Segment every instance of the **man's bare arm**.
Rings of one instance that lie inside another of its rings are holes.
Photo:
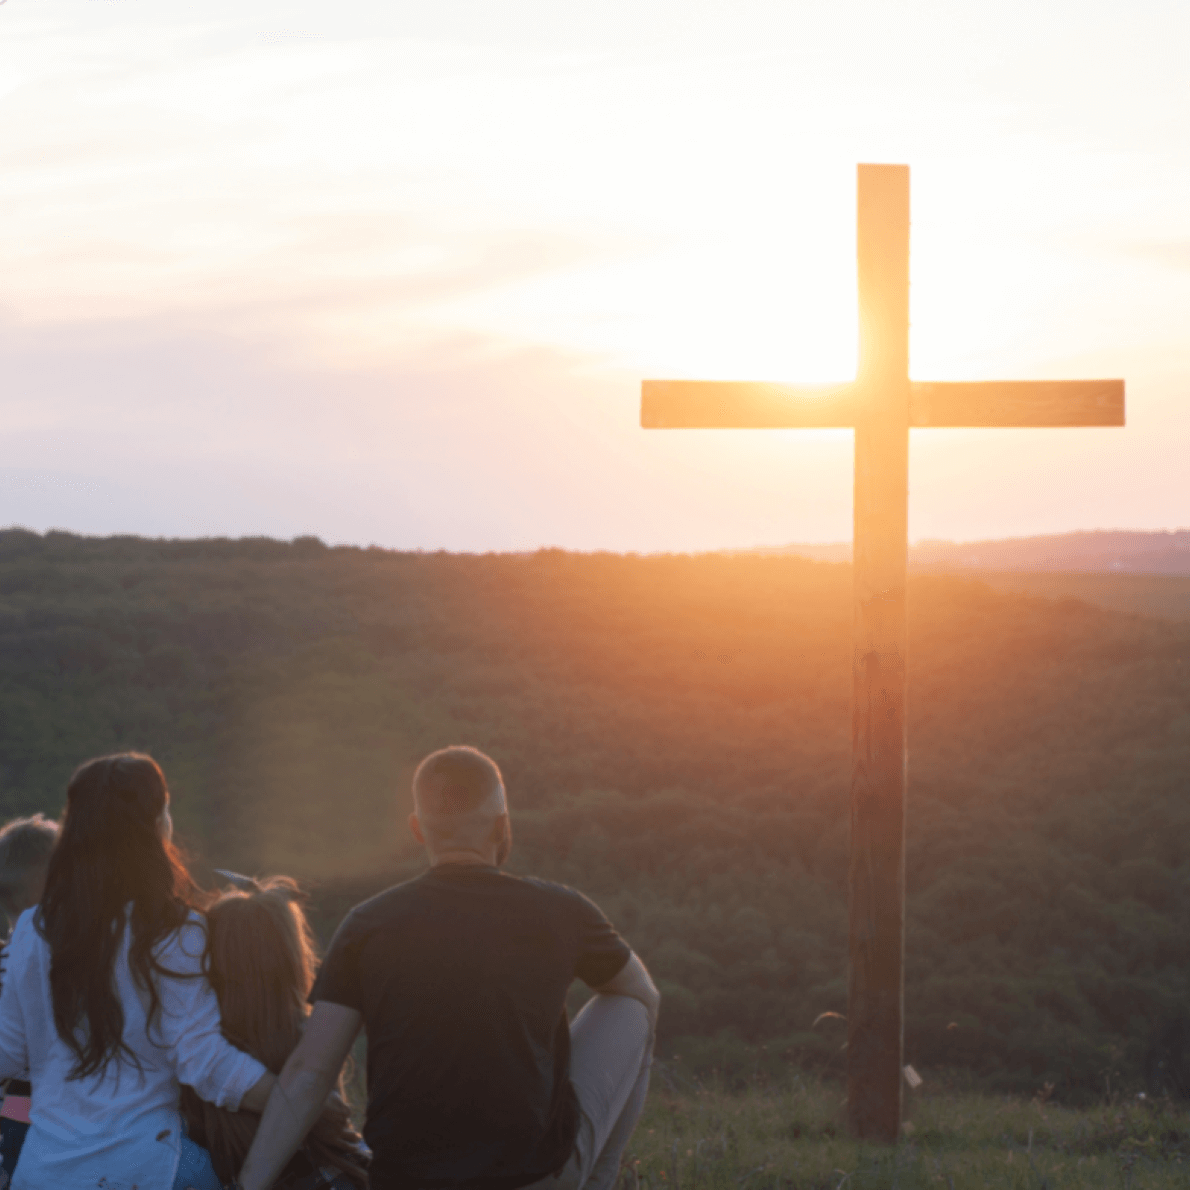
[[[285,1167],[322,1111],[361,1026],[361,1016],[356,1010],[321,1000],[314,1005],[301,1039],[286,1063],[269,1098],[255,1138],[245,1160],[239,1180],[242,1190],[267,1190]]]
[[[593,989],[596,993],[623,996],[637,1000],[645,1007],[649,1017],[650,1029],[655,1028],[661,997],[646,968],[634,952],[618,974],[607,982]]]

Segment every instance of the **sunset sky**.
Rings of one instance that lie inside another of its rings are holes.
[[[918,379],[1125,377],[1127,429],[913,432],[910,536],[961,540],[1104,527],[1177,528],[1190,520],[1190,4],[942,0],[479,2],[2,0],[0,25],[0,525],[173,536],[320,534],[325,540],[406,548],[682,550],[847,539],[852,531],[850,431],[645,432],[638,427],[639,381],[646,376],[820,381],[852,376],[856,357],[855,163],[906,162],[912,167],[912,374]]]

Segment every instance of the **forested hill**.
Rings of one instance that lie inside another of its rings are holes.
[[[910,568],[931,570],[1006,571],[1042,573],[1067,572],[1190,576],[1190,529],[1169,531],[1098,530],[1043,536],[957,543],[943,540],[924,540],[910,546],[909,557]],[[825,561],[850,561],[852,544],[848,543],[793,544],[757,550],[762,553],[785,553]]]
[[[502,763],[514,808],[516,866],[579,885],[600,900],[657,974],[666,992],[662,1045],[694,1059],[730,1065],[750,1042],[804,1061],[835,1062],[840,1038],[810,1029],[820,1011],[845,1011],[847,813],[851,610],[849,568],[783,556],[446,555],[326,548],[320,542],[100,540],[13,530],[0,533],[0,811],[59,810],[70,768],[92,754],[135,746],[159,757],[173,785],[178,827],[206,862],[256,871],[289,871],[314,883],[326,927],[339,908],[415,866],[403,834],[410,768],[425,751],[448,742],[475,742]],[[1190,990],[1190,799],[1190,625],[995,591],[975,580],[923,575],[911,580],[908,1057],[921,1067],[964,1066],[990,1085],[1030,1092],[1050,1081],[1069,1097],[1144,1078],[1146,1058],[1177,1065],[1176,1020]]]

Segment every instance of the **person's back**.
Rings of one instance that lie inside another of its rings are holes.
[[[167,787],[159,767],[148,757],[125,753],[81,765],[70,781],[60,837],[51,857],[42,904],[19,917],[8,952],[6,975],[0,994],[0,1078],[29,1070],[34,1089],[29,1129],[13,1181],[14,1190],[71,1190],[104,1186],[170,1190],[185,1144],[178,1102],[182,1082],[224,1107],[263,1106],[274,1077],[255,1059],[231,1046],[221,1035],[218,1005],[204,972],[206,933],[188,874],[172,846]]]
[[[121,1178],[110,1176],[113,1167],[128,1175],[129,1184],[151,1176],[164,1186],[163,1171],[171,1169],[180,1141],[177,1105],[179,1077],[177,1047],[184,1033],[187,1045],[201,1046],[205,1038],[190,1027],[202,970],[206,936],[197,913],[155,951],[158,961],[181,978],[160,980],[161,1009],[150,1030],[148,997],[136,983],[128,961],[132,927],[124,926],[112,972],[112,986],[123,1015],[123,1052],[87,1078],[73,1078],[78,1055],[61,1037],[54,1022],[50,981],[51,951],[29,910],[19,920],[10,947],[4,999],[14,998],[24,1022],[23,1043],[32,1085],[37,1090],[32,1116],[35,1125],[26,1138],[18,1167],[20,1186],[68,1185],[91,1171],[118,1186]],[[200,1061],[182,1068],[208,1094],[217,1096],[225,1070]],[[248,1086],[260,1076],[251,1059],[242,1054]],[[220,1024],[216,1013],[207,1022],[217,1032]],[[160,1137],[156,1151],[144,1141]],[[7,1050],[5,1033],[0,1029],[0,1046]]]
[[[572,1149],[579,1110],[569,1078],[570,1034],[564,1006],[569,986],[576,976],[592,986],[603,985],[623,968],[630,951],[595,906],[575,891],[548,882],[513,876],[486,865],[439,864],[414,880],[393,888],[354,910],[343,925],[314,996],[358,1009],[368,1037],[369,1105],[365,1139],[376,1154],[375,1184],[389,1177],[429,1187],[465,1182],[495,1190],[527,1184],[562,1167]]]
[[[471,748],[450,748],[427,757],[415,774],[413,832],[429,853],[431,870],[355,908],[339,927],[310,997],[315,1005],[306,1034],[283,1071],[241,1175],[244,1190],[264,1190],[301,1137],[299,1122],[315,1109],[328,1071],[337,1072],[362,1023],[368,1037],[368,1107],[364,1135],[373,1152],[372,1190],[461,1187],[471,1190],[513,1190],[545,1179],[562,1190],[608,1188],[645,1099],[658,995],[641,963],[591,900],[563,886],[501,872],[512,840],[502,778],[493,761]],[[566,1017],[566,992],[577,977],[598,993],[571,1024]]]

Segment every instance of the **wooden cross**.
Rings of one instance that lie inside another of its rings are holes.
[[[854,593],[850,888],[850,947],[847,1093],[850,1122],[859,1136],[893,1142],[900,1132],[903,1023],[904,884],[904,812],[907,771],[906,705],[908,448],[910,427],[1010,427],[1119,426],[1124,424],[1124,381],[926,383],[909,380],[909,169],[905,165],[859,165],[857,249],[860,326],[859,368],[852,384],[815,385],[647,380],[642,386],[641,422],[644,428],[854,428]]]

